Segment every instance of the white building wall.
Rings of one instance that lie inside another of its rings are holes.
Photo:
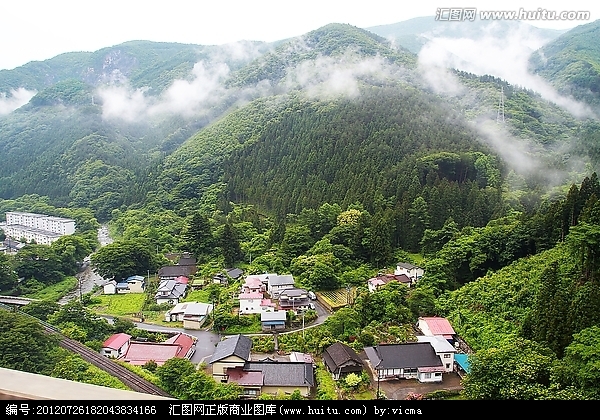
[[[6,225],[19,225],[23,227],[41,230],[61,235],[69,235],[75,233],[75,221],[71,219],[57,217],[40,214],[23,212],[6,212]]]

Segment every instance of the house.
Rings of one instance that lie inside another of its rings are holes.
[[[243,270],[235,268],[227,268],[222,272],[216,273],[213,277],[213,283],[218,284],[224,285],[228,285],[231,279],[236,280],[240,278],[243,274]]]
[[[184,277],[190,277],[194,274],[192,273],[193,269],[188,266],[171,265],[169,266],[165,266],[159,269],[158,273],[158,277],[160,281],[167,280],[174,280],[179,277],[183,276]]]
[[[218,343],[214,353],[208,361],[212,368],[213,379],[221,383],[230,383],[235,382],[243,388],[245,397],[255,397],[265,393],[274,395],[281,391],[289,395],[298,389],[303,396],[309,396],[315,384],[313,363],[265,360],[256,362],[251,361],[251,352],[252,342],[249,337],[240,334],[225,339]]]
[[[180,276],[176,278],[175,277],[175,281],[179,283],[186,284],[190,283],[189,282],[189,278],[185,276]]]
[[[192,283],[188,283],[193,290],[198,290],[202,289],[205,285],[206,284],[206,280],[203,278],[193,278],[191,282]]]
[[[209,360],[209,363],[212,367],[212,374],[214,379],[218,382],[226,383],[228,380],[227,370],[231,368],[243,367],[246,362],[250,361],[250,353],[252,345],[252,340],[246,336],[239,334],[220,341],[217,345],[215,351]]]
[[[224,273],[218,273],[213,276],[213,283],[218,284],[224,285],[224,286],[228,285],[229,279]]]
[[[195,337],[182,333],[177,333],[162,343],[144,342],[140,342],[132,341],[126,352],[118,359],[133,365],[142,366],[150,361],[154,361],[158,366],[162,366],[166,361],[172,358],[182,358],[191,359],[195,351],[196,343]]]
[[[172,305],[176,305],[179,301],[181,299],[185,296],[187,288],[187,284],[180,283],[174,280],[164,280],[160,282],[160,283],[155,294],[155,299],[157,304],[168,303]]]
[[[441,382],[445,369],[440,359],[429,342],[412,342],[401,344],[383,344],[375,346],[366,347],[364,349],[372,369],[378,380],[401,379],[416,379],[421,382]]]
[[[253,292],[248,293],[242,293],[238,295],[239,303],[239,315],[250,314],[257,314],[262,312],[266,310],[274,308],[274,305],[270,299],[264,299],[263,293]]]
[[[265,311],[261,313],[261,323],[262,331],[266,332],[273,331],[284,330],[286,326],[287,312],[282,310],[274,311],[271,312]]]
[[[240,315],[245,314],[253,314],[261,312],[261,304],[264,297],[262,293],[254,293],[242,293],[238,295],[239,303],[240,307],[239,311]]]
[[[131,342],[131,336],[127,334],[123,333],[114,334],[104,341],[100,353],[105,356],[117,359],[126,353],[128,349]]]
[[[332,375],[333,379],[337,380],[349,373],[356,373],[360,375],[363,369],[363,362],[354,349],[343,343],[337,342],[328,347],[323,351],[322,356],[323,361],[327,369]]]
[[[406,274],[400,274],[398,275],[394,274],[390,274],[378,273],[378,275],[374,277],[367,280],[368,289],[370,292],[374,292],[378,289],[393,281],[403,284],[410,287],[413,282]]]
[[[189,253],[182,253],[177,261],[176,265],[186,267],[188,267],[190,275],[196,274],[197,270],[197,261],[195,257],[191,254]]]
[[[418,281],[424,274],[424,269],[411,263],[399,262],[396,264],[396,268],[394,272],[395,275],[399,275],[404,274],[408,276],[414,283]]]
[[[116,282],[113,278],[103,285],[103,290],[104,294],[122,294],[131,292],[129,283],[125,280],[121,280],[120,282]],[[143,288],[146,285],[140,285],[134,283],[133,286],[136,293],[143,293]],[[139,288],[142,288],[142,292],[138,292]]]
[[[243,270],[242,270],[238,268],[227,268],[226,270],[225,268],[226,275],[235,280],[238,280],[243,274]]]
[[[285,394],[289,395],[298,390],[303,397],[309,397],[315,385],[315,369],[313,363],[293,362],[265,361],[261,362],[246,362],[243,367],[234,367],[227,369],[228,382],[234,382],[241,386],[244,390],[243,397],[256,397],[262,394],[276,395],[281,392]]]
[[[126,278],[125,282],[127,285],[127,289],[126,293],[144,293],[146,285],[146,281],[145,277],[136,275]]]
[[[442,336],[452,344],[454,344],[456,334],[454,330],[449,322],[446,318],[440,317],[434,316],[436,317],[420,317],[419,316],[417,326],[424,336]]]
[[[279,293],[279,297],[278,304],[280,310],[290,311],[289,310],[296,312],[300,310],[301,311],[308,310],[310,307],[311,301],[308,296],[308,292],[304,289],[296,288],[293,287],[284,289]]]
[[[257,277],[247,277],[242,285],[241,290],[242,293],[260,293],[265,292],[266,288],[262,281]]]
[[[294,280],[292,275],[271,275],[266,278],[267,282],[267,291],[273,299],[279,298],[280,292],[286,289],[294,287]]]
[[[117,282],[113,280],[108,280],[103,286],[103,293],[107,295],[112,294],[116,294],[117,292]]]
[[[181,265],[196,266],[196,259],[191,252],[172,252],[164,254],[164,255],[172,264],[177,265]]]
[[[442,362],[444,366],[446,372],[453,372],[455,369],[454,363],[455,359],[456,349],[444,338],[440,336],[417,336],[417,342],[426,342],[430,343],[436,353]]]
[[[200,329],[213,309],[213,305],[199,302],[184,302],[176,304],[171,310],[166,312],[165,319],[167,322],[178,321],[183,322],[183,329],[192,329],[196,330]]]

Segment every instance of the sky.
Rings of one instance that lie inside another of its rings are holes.
[[[5,0],[0,7],[0,69],[12,69],[32,61],[43,61],[65,52],[92,51],[134,40],[146,40],[160,42],[174,42],[204,45],[221,45],[243,40],[271,42],[301,35],[331,23],[343,23],[362,28],[398,23],[415,17],[434,16],[439,8],[477,7],[477,11],[534,11],[542,8],[548,11],[590,11],[590,21],[531,20],[530,24],[539,27],[566,29],[600,19],[600,2],[594,5],[589,0],[547,1],[540,3],[522,0],[484,1],[450,0],[421,0],[414,2],[405,2],[398,0],[372,0],[361,2],[334,0],[221,0],[170,0],[166,2],[123,0],[106,0],[95,2],[84,2],[80,0]]]

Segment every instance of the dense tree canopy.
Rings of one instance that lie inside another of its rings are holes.
[[[148,271],[155,272],[165,262],[164,258],[156,254],[156,250],[149,246],[148,241],[142,240],[127,240],[123,241],[116,241],[101,248],[91,256],[91,264],[95,272],[107,279],[113,279],[120,281],[134,275],[142,275]]]

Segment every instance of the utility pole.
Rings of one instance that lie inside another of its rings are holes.
[[[504,123],[505,121],[504,108],[504,104],[503,85],[501,88],[501,93],[499,101],[497,114],[497,118],[496,122],[499,123]]]

